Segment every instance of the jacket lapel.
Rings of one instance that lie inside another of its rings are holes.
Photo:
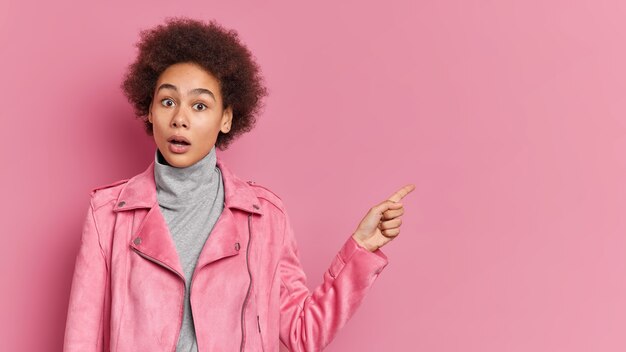
[[[254,214],[262,215],[259,200],[250,185],[239,178],[224,163],[218,156],[216,163],[221,172],[224,185],[224,208],[213,228],[200,254],[196,267],[197,270],[215,261],[228,256],[236,255],[242,251],[244,245],[243,241],[247,236],[247,215]],[[240,221],[245,221],[245,225],[241,226]]]
[[[175,245],[157,201],[156,190],[156,184],[154,178],[154,159],[146,170],[130,179],[121,190],[113,210],[115,212],[149,208],[136,233],[131,236],[129,246],[140,253],[159,264],[168,268],[184,279],[183,272]],[[245,215],[252,214],[262,215],[259,200],[250,185],[239,178],[218,157],[216,163],[221,172],[224,185],[224,208],[202,250],[198,260],[197,269],[221,258],[238,254],[242,246],[241,241],[246,235],[240,233],[236,221],[242,218],[236,211],[244,211]],[[247,223],[242,229],[247,232]]]
[[[238,230],[234,219],[234,215],[229,208],[225,207],[211,232],[199,256],[196,266],[197,270],[210,263],[225,257],[238,254],[241,247],[241,239],[242,235]]]
[[[151,208],[146,215],[136,234],[131,237],[130,247],[147,256],[151,259],[173,271],[184,279],[184,274],[176,248],[164,218],[157,204]]]

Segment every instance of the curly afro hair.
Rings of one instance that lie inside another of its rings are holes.
[[[134,109],[135,113],[145,124],[145,130],[148,135],[153,136],[152,124],[147,119],[156,83],[161,73],[171,65],[182,62],[192,62],[199,65],[216,77],[219,83],[223,101],[223,108],[232,107],[233,115],[231,128],[228,133],[219,132],[215,146],[222,150],[227,149],[230,142],[240,135],[252,129],[263,106],[263,99],[268,93],[261,71],[252,54],[240,40],[236,31],[225,29],[213,20],[207,23],[187,18],[174,17],[166,19],[164,24],[140,32],[140,40],[136,45],[139,50],[136,60],[128,66],[121,88]]]

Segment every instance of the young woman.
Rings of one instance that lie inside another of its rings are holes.
[[[93,188],[75,266],[65,333],[64,351],[277,351],[281,348],[296,351],[319,351],[330,343],[340,328],[346,324],[387,262],[380,248],[398,235],[404,209],[400,200],[415,188],[413,184],[403,187],[386,200],[372,207],[342,246],[324,274],[323,283],[312,292],[307,289],[305,274],[300,264],[293,229],[281,198],[266,187],[238,178],[216,154],[216,147],[223,150],[238,136],[252,129],[266,91],[257,63],[235,33],[215,23],[179,18],[141,33],[138,58],[129,67],[122,88],[156,144],[154,159],[145,171],[131,178]]]

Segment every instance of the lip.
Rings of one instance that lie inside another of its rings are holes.
[[[189,140],[185,137],[181,135],[172,135],[166,140],[169,142],[171,142],[175,140],[179,141],[183,141],[189,144],[189,145],[191,144]]]
[[[182,154],[186,152],[190,149],[191,145],[187,145],[175,144],[171,142],[168,142],[168,148],[170,151],[171,152],[177,154]]]

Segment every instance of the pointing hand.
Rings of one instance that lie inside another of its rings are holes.
[[[400,232],[401,216],[404,212],[403,204],[399,201],[409,193],[415,189],[415,185],[410,184],[401,188],[386,200],[372,207],[355,230],[353,237],[358,244],[372,252],[388,243],[396,237]]]

